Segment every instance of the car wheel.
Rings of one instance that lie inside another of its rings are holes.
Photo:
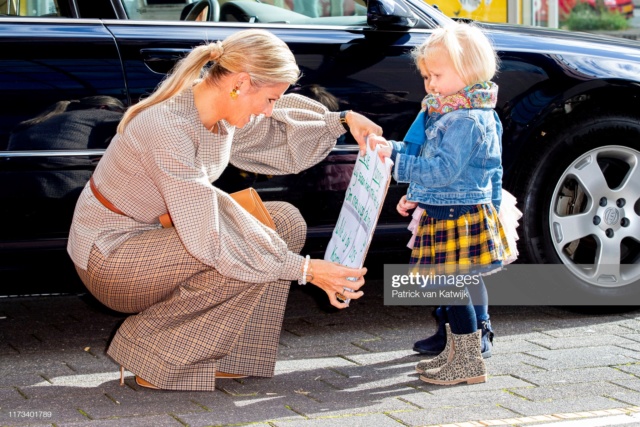
[[[537,263],[564,264],[570,272],[569,291],[578,291],[596,299],[598,305],[640,304],[631,297],[640,295],[640,122],[634,118],[622,116],[600,116],[593,114],[589,120],[576,122],[555,135],[537,157],[536,164],[525,192],[522,242],[525,262]]]

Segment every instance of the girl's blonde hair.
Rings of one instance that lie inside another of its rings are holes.
[[[491,80],[497,72],[498,60],[496,52],[491,43],[482,30],[471,24],[457,22],[447,26],[436,29],[425,43],[410,52],[417,66],[423,61],[439,55],[443,52],[449,56],[457,73],[467,86],[477,83]]]
[[[181,93],[189,87],[198,79],[202,77],[211,84],[216,84],[223,76],[233,73],[247,72],[250,76],[251,85],[259,86],[282,83],[295,84],[300,76],[300,71],[296,63],[294,55],[283,41],[273,34],[263,30],[254,29],[236,32],[224,40],[199,46],[194,49],[184,58],[179,61],[171,72],[163,81],[153,94],[129,108],[118,126],[118,133],[122,133],[127,124],[138,114],[143,110],[177,95]],[[202,76],[203,68],[209,62],[213,63]]]

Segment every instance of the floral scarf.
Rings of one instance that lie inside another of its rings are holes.
[[[457,93],[447,96],[440,96],[432,94],[428,94],[422,101],[422,111],[428,111],[429,116],[433,113],[445,114],[460,109],[487,108],[495,108],[497,101],[498,85],[490,81],[475,84],[464,88]]]

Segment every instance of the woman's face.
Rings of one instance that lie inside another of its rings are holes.
[[[231,111],[227,120],[232,125],[239,128],[243,127],[250,121],[252,117],[263,114],[268,117],[271,116],[274,106],[276,100],[280,99],[289,87],[288,83],[282,83],[258,87],[253,85],[248,81],[239,88],[240,93],[236,99],[230,100]]]

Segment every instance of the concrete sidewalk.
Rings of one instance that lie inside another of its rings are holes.
[[[590,420],[640,426],[640,377],[640,312],[590,317],[551,307],[491,307],[492,321],[497,334],[493,357],[487,360],[489,382],[477,385],[435,386],[420,382],[413,368],[419,358],[411,351],[412,343],[434,327],[427,307],[383,306],[381,282],[368,282],[365,296],[348,309],[336,312],[323,305],[324,297],[315,293],[313,286],[293,287],[287,308],[275,378],[269,379],[219,380],[217,392],[171,392],[140,389],[128,375],[125,388],[118,385],[118,367],[103,353],[111,333],[124,316],[108,311],[87,296],[55,296],[0,299],[0,425],[71,426],[224,426],[249,424],[257,427],[356,426],[426,426],[457,423],[462,426],[508,425],[531,426],[574,420],[582,427]]]

